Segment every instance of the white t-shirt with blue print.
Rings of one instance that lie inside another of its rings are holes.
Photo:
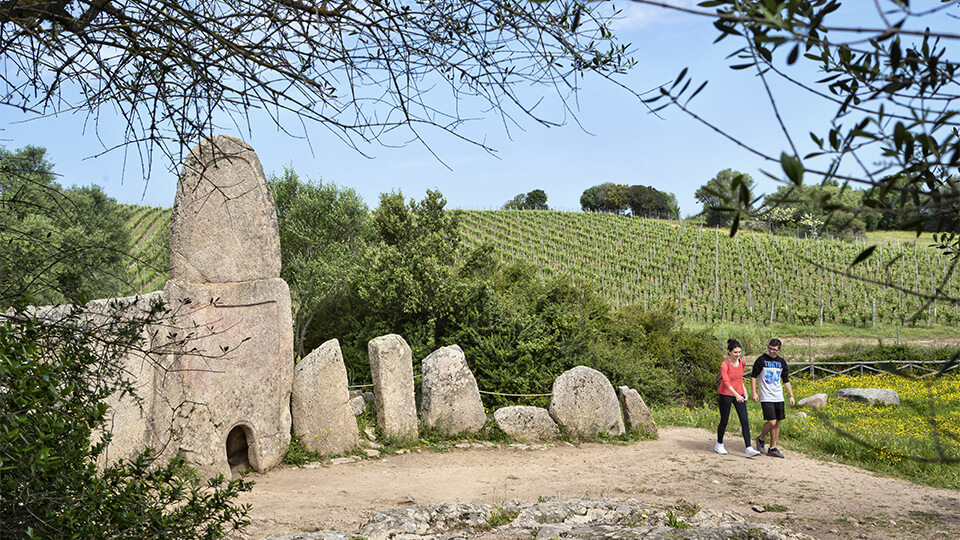
[[[751,378],[756,378],[758,382],[759,401],[763,402],[783,402],[784,400],[781,383],[789,382],[787,363],[782,357],[772,358],[765,353],[756,360],[751,373]]]

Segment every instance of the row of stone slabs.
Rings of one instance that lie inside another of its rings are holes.
[[[391,334],[372,339],[368,345],[377,425],[385,437],[397,440],[417,440],[420,425],[452,434],[474,434],[482,429],[487,419],[476,380],[460,347],[456,345],[440,348],[422,360],[419,416],[414,394],[414,381],[411,348],[400,335]],[[523,441],[549,440],[558,437],[561,429],[574,438],[595,438],[602,433],[612,436],[623,434],[629,428],[656,433],[656,426],[638,391],[622,386],[617,393],[602,372],[583,366],[578,366],[558,376],[553,384],[549,409],[528,406],[511,406],[498,409],[492,414],[497,426],[513,439]],[[310,450],[326,454],[342,454],[358,445],[358,432],[354,409],[351,405],[346,370],[338,340],[333,339],[320,346],[297,364],[294,371],[291,410],[294,436]]]

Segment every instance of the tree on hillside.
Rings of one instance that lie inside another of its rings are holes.
[[[625,187],[624,192],[627,206],[629,207],[631,215],[641,217],[674,218],[679,215],[679,209],[675,195],[671,193],[662,192],[652,187],[637,185]]]
[[[53,165],[46,160],[44,148],[28,146],[12,153],[0,146],[0,308],[9,307],[16,299],[27,296],[36,304],[80,302],[96,298],[106,298],[127,293],[123,280],[125,264],[131,249],[131,241],[120,206],[98,187],[72,187],[65,190],[54,180]]]
[[[739,222],[740,216],[752,212],[756,199],[752,197],[753,180],[750,176],[731,169],[723,169],[695,192],[695,197],[703,206],[702,215],[704,216],[706,225],[727,227]],[[740,205],[732,205],[733,201]]]
[[[172,3],[155,0],[42,2],[0,1],[0,46],[5,64],[0,103],[38,116],[61,112],[85,111],[108,149],[134,143],[149,162],[156,147],[177,165],[184,148],[223,125],[244,125],[251,110],[265,110],[282,131],[293,134],[297,124],[307,134],[305,121],[318,123],[352,146],[377,140],[402,126],[417,141],[427,127],[458,134],[464,122],[478,111],[496,111],[509,124],[524,116],[549,125],[555,122],[542,114],[541,95],[525,96],[523,90],[532,82],[555,91],[561,101],[578,85],[581,74],[594,73],[606,78],[633,65],[608,28],[612,14],[599,14],[599,4],[578,0],[519,2],[512,0],[466,0],[355,2],[233,2],[228,0]],[[100,108],[116,109],[126,124],[121,141],[98,126]],[[485,147],[480,138],[471,141]]]
[[[547,201],[547,195],[542,189],[537,189],[525,194],[519,194],[503,205],[502,209],[507,210],[548,210]]]
[[[876,229],[880,218],[880,214],[855,212],[840,210],[828,211],[824,208],[828,200],[845,208],[853,208],[861,206],[865,191],[846,186],[842,186],[835,180],[827,180],[820,184],[779,187],[775,193],[764,197],[764,207],[769,209],[761,215],[774,227],[785,228],[793,228],[802,227],[804,223],[817,223],[816,229],[806,231],[815,235],[824,232],[840,235],[858,234]]]
[[[591,211],[608,212],[618,214],[623,213],[627,207],[627,199],[626,192],[627,186],[608,182],[586,189],[580,197],[581,209],[584,211]]]
[[[353,189],[339,187],[331,183],[303,181],[292,168],[285,168],[283,176],[268,179],[277,210],[282,263],[281,276],[289,285],[294,314],[294,345],[297,356],[302,359],[307,352],[304,347],[305,335],[315,316],[329,304],[340,301],[349,293],[353,278],[361,269],[365,260],[368,241],[372,241],[372,231],[368,209],[359,194]]]

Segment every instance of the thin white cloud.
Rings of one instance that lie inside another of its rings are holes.
[[[610,2],[602,9],[619,12],[614,21],[613,26],[614,31],[620,32],[644,29],[653,26],[672,24],[684,24],[692,20],[695,16],[675,9],[626,0],[618,0],[614,2]],[[663,2],[677,7],[687,9],[697,9],[698,0],[677,0],[670,2]]]

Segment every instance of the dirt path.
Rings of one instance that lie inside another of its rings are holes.
[[[960,492],[930,488],[888,478],[848,466],[818,461],[790,451],[788,443],[783,444],[786,460],[762,456],[749,460],[743,457],[743,443],[731,434],[725,442],[730,454],[722,457],[713,452],[713,434],[697,428],[661,428],[659,440],[618,445],[589,443],[576,446],[562,443],[542,449],[484,448],[455,449],[441,454],[426,450],[372,460],[307,469],[287,468],[253,476],[257,486],[241,500],[252,504],[250,538],[260,538],[297,532],[331,529],[353,534],[375,512],[415,503],[471,501],[497,505],[513,499],[534,503],[542,496],[567,498],[632,497],[651,504],[669,506],[682,499],[705,508],[735,510],[755,522],[782,523],[793,529],[820,538],[960,538]],[[785,505],[787,512],[754,513],[751,505]]]

